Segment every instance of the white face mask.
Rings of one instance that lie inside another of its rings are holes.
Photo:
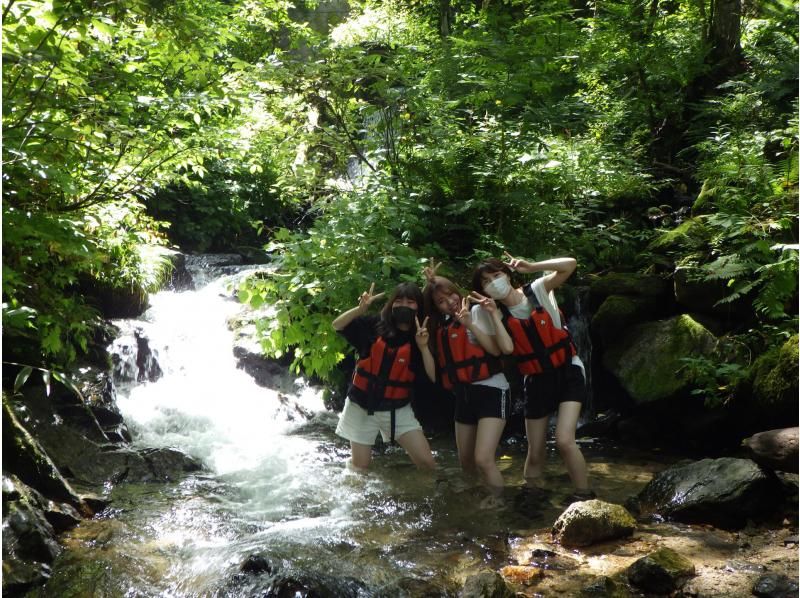
[[[507,276],[503,275],[484,285],[484,290],[489,297],[496,300],[501,300],[508,296],[512,288]]]

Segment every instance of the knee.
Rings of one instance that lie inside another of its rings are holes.
[[[481,473],[485,474],[492,471],[497,468],[496,461],[494,455],[476,455],[474,461],[477,468]]]
[[[562,437],[556,436],[555,444],[557,449],[562,455],[573,451],[577,449],[577,444],[574,437],[570,436]]]
[[[546,451],[546,446],[537,447],[529,446],[529,449],[527,453],[527,462],[531,465],[539,465],[545,463]]]

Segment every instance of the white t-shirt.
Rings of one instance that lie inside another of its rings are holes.
[[[530,285],[536,298],[541,306],[545,309],[552,319],[554,326],[560,329],[565,328],[565,323],[561,323],[561,317],[553,290],[548,293],[545,288],[543,276],[533,281]],[[516,318],[527,319],[535,306],[529,297],[526,294],[525,299],[526,300],[508,308],[511,315]],[[580,358],[577,354],[572,357],[571,363],[580,367],[586,379],[585,366]]]
[[[470,312],[474,325],[482,332],[490,336],[496,336],[495,325],[491,315],[478,305],[473,305]],[[482,380],[473,383],[473,384],[484,385],[505,390],[509,388],[509,384],[504,374],[501,372]],[[474,345],[481,345],[471,330],[467,330],[468,341]]]

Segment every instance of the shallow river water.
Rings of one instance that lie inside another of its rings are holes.
[[[113,503],[100,517],[84,522],[62,538],[67,549],[55,563],[52,579],[39,596],[456,596],[466,577],[484,568],[495,570],[521,565],[504,571],[526,595],[574,596],[597,575],[611,575],[656,546],[673,545],[707,571],[708,595],[736,595],[744,578],[758,574],[745,566],[724,568],[730,561],[756,564],[740,533],[655,522],[640,527],[634,538],[581,551],[563,549],[551,542],[549,529],[563,509],[558,503],[570,492],[569,480],[552,445],[548,447],[547,485],[554,491],[548,502],[520,507],[514,500],[522,480],[523,443],[506,442],[497,457],[508,487],[501,503],[490,500],[478,482],[461,476],[452,436],[431,439],[440,469],[436,476],[416,471],[402,450],[390,446],[377,452],[368,475],[356,474],[347,469],[348,445],[334,434],[337,415],[324,410],[319,390],[289,376],[276,381],[274,389],[260,387],[235,364],[227,321],[239,308],[227,289],[230,278],[214,278],[197,291],[158,293],[138,325],[147,332],[165,374],[156,382],[118,387],[118,402],[139,447],[175,446],[202,461],[207,470],[170,484],[121,484],[107,489]],[[594,489],[603,500],[622,503],[677,458],[652,452],[644,453],[587,440],[582,442]],[[762,529],[748,543],[774,547],[778,558],[787,559],[777,529],[774,544]],[[255,556],[265,557],[271,572],[240,573],[241,564]],[[309,420],[296,414],[294,403],[315,415]]]

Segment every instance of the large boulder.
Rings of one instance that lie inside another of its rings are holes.
[[[3,471],[13,474],[28,486],[35,488],[48,499],[68,504],[86,515],[92,514],[90,509],[62,476],[59,470],[39,443],[18,419],[5,395],[3,395]]]
[[[594,499],[586,501],[575,502],[562,513],[553,525],[552,532],[555,540],[565,546],[586,546],[600,542],[630,536],[636,527],[636,522],[629,512],[622,506]]]
[[[798,473],[798,434],[800,427],[789,428],[760,432],[742,441],[742,445],[746,448],[750,456],[756,463],[769,468],[787,472]]]
[[[198,461],[174,449],[165,448],[157,449],[134,450],[124,444],[111,442],[87,405],[83,404],[82,399],[73,395],[73,405],[64,398],[50,399],[41,387],[26,386],[23,393],[8,403],[8,417],[20,418],[35,437],[40,451],[60,475],[90,485],[111,482],[116,483],[124,480],[141,482],[174,480],[202,468]],[[11,470],[48,497],[43,482],[28,482],[23,471]],[[64,405],[71,406],[71,410],[63,410]],[[75,506],[81,510],[86,506]],[[6,459],[3,468],[7,468]]]
[[[691,388],[693,379],[682,358],[709,356],[717,349],[718,342],[715,336],[689,316],[684,314],[665,320],[645,323],[634,327],[626,333],[618,336],[615,342],[606,348],[603,357],[603,364],[619,381],[624,389],[638,405],[685,396]]]
[[[754,362],[749,379],[744,384],[734,407],[742,414],[742,418],[748,421],[757,422],[765,427],[776,428],[796,425],[798,421],[798,361],[800,357],[798,349],[798,335],[793,335],[787,341],[762,355]]]
[[[782,499],[780,483],[776,476],[749,459],[722,458],[718,459],[705,459],[685,465],[676,465],[656,474],[640,493],[637,498],[643,512],[657,513],[663,516],[687,523],[705,523],[728,529],[737,529],[743,527],[749,519],[758,520],[770,515]]]
[[[56,539],[56,532],[45,516],[43,509],[47,501],[16,477],[3,475],[3,494],[2,550],[3,562],[2,589],[4,595],[21,595],[30,588],[43,584],[50,578],[50,565],[60,553],[61,549]]]

